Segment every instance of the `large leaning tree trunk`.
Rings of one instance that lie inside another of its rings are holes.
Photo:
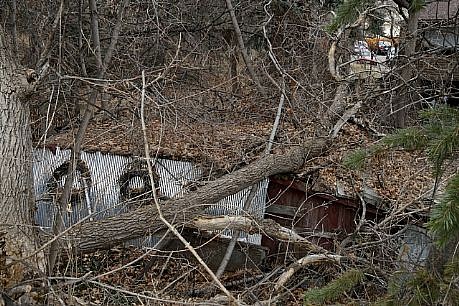
[[[193,219],[203,215],[205,207],[216,203],[223,198],[251,186],[267,177],[281,173],[289,173],[297,171],[309,160],[322,154],[327,148],[328,140],[323,138],[316,138],[305,142],[302,146],[293,148],[283,154],[270,154],[258,160],[239,170],[208,183],[199,189],[180,198],[168,200],[161,203],[164,217],[171,223],[181,226],[197,227]],[[158,212],[153,205],[148,205],[129,212],[117,215],[100,220],[84,223],[68,230],[64,233],[63,238],[69,239],[72,245],[80,252],[89,252],[99,249],[105,249],[129,240],[141,237],[164,229],[165,225],[160,221]]]
[[[34,199],[32,173],[31,134],[29,122],[29,110],[27,104],[21,99],[28,87],[26,76],[15,65],[14,58],[8,50],[8,42],[2,27],[0,25],[0,240],[0,274],[3,286],[10,286],[22,280],[27,270],[41,268],[39,257],[31,256],[36,250],[36,234],[33,227]]]

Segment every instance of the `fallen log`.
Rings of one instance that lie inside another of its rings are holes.
[[[327,140],[323,138],[307,140],[302,147],[295,147],[282,154],[270,154],[256,161],[241,169],[208,183],[194,192],[187,194],[181,198],[166,200],[161,204],[164,217],[173,224],[186,226],[191,224],[193,219],[203,214],[204,205],[213,204],[228,196],[253,185],[263,179],[276,174],[294,172],[302,167],[306,161],[319,156],[327,149]],[[102,219],[81,224],[66,233],[65,237],[78,252],[89,252],[101,249],[106,249],[132,239],[138,238],[165,228],[160,220],[156,208],[152,205],[141,207],[131,211]]]
[[[241,216],[200,216],[191,221],[190,225],[201,230],[214,231],[225,229],[232,229],[246,232],[250,234],[262,233],[268,236],[279,240],[303,245],[306,248],[311,251],[320,252],[327,252],[326,250],[303,237],[299,235],[293,230],[283,227],[271,219],[259,220]]]

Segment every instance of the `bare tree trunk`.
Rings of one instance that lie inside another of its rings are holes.
[[[210,205],[216,203],[221,199],[248,187],[265,178],[276,174],[293,172],[298,169],[308,160],[322,154],[327,147],[327,142],[323,139],[314,139],[307,142],[304,147],[296,147],[283,154],[266,156],[248,166],[207,184],[196,191],[178,199],[169,200],[162,203],[164,219],[187,226],[194,217],[201,215],[205,205]],[[157,211],[153,206],[145,206],[129,212],[104,219],[83,224],[70,231],[67,237],[72,240],[75,248],[82,252],[88,252],[98,249],[108,248],[126,241],[137,238],[164,228],[164,224],[159,219]]]
[[[17,57],[18,51],[18,47],[17,40],[18,42],[17,29],[17,4],[16,0],[11,0],[11,13],[12,33],[12,40],[13,46],[14,56]]]
[[[8,44],[5,39],[3,29],[0,25],[0,155],[0,239],[5,242],[0,251],[1,261],[5,260],[5,265],[0,265],[0,279],[5,287],[23,280],[24,274],[31,267],[37,269],[41,267],[38,257],[32,257],[26,263],[14,260],[29,256],[36,251],[36,233],[33,227],[34,201],[32,170],[31,136],[28,105],[20,101],[20,95],[26,88],[25,76],[19,74],[11,54],[7,48]]]
[[[231,95],[237,95],[239,89],[238,72],[237,67],[238,61],[238,57],[235,45],[237,43],[234,30],[227,30],[223,32],[223,37],[227,45],[228,49],[229,59],[228,57],[229,65],[229,73],[231,89]]]
[[[419,13],[410,9],[406,28],[405,41],[406,41],[404,55],[404,66],[400,74],[401,82],[408,83],[411,78],[412,78],[414,70],[410,62],[415,52],[417,37]],[[404,128],[407,123],[407,116],[409,112],[409,106],[411,102],[408,86],[403,86],[396,99],[395,98],[394,110],[394,114],[393,118],[395,127],[400,128]]]
[[[337,86],[333,102],[328,109],[322,121],[323,127],[326,135],[334,132],[330,129],[333,128],[333,124],[339,120],[348,106],[346,102],[346,98],[349,93],[348,84],[343,81]]]

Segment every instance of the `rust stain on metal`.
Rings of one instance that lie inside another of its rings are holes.
[[[271,218],[283,226],[293,229],[304,236],[310,238],[315,242],[325,247],[331,247],[332,238],[339,236],[343,236],[350,233],[354,230],[360,207],[359,200],[334,196],[329,194],[310,191],[303,182],[296,180],[283,180],[271,178],[268,188],[265,218]],[[375,219],[378,213],[376,209],[370,205],[367,205],[366,219]],[[269,239],[264,239],[262,242],[272,249],[276,248],[276,244],[269,241]]]

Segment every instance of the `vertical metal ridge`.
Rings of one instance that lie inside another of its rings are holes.
[[[115,155],[98,152],[82,152],[81,158],[86,164],[89,170],[91,179],[88,195],[94,219],[98,219],[127,211],[128,207],[126,203],[121,202],[119,180],[128,165],[138,158]],[[70,159],[70,150],[62,150],[58,147],[54,153],[47,149],[33,149],[33,173],[37,207],[35,220],[44,230],[50,230],[52,226],[53,216],[56,210],[54,199],[50,197],[47,184],[56,168]],[[156,159],[155,169],[159,176],[159,189],[161,195],[171,198],[177,198],[183,196],[186,192],[185,186],[191,182],[198,181],[202,175],[202,171],[190,162],[161,159]],[[221,200],[206,211],[210,214],[219,215],[224,214],[237,215],[246,214],[241,211],[249,192],[248,188]],[[259,182],[259,189],[253,201],[251,208],[247,213],[256,218],[262,218],[264,213],[268,179]],[[88,216],[88,207],[85,201],[71,207],[71,211],[65,211],[63,215],[64,223],[67,227]],[[150,236],[134,240],[128,243],[138,246],[153,247],[159,239]],[[240,238],[256,244],[260,244],[262,236],[242,234]],[[220,234],[231,237],[232,232],[227,230]]]

